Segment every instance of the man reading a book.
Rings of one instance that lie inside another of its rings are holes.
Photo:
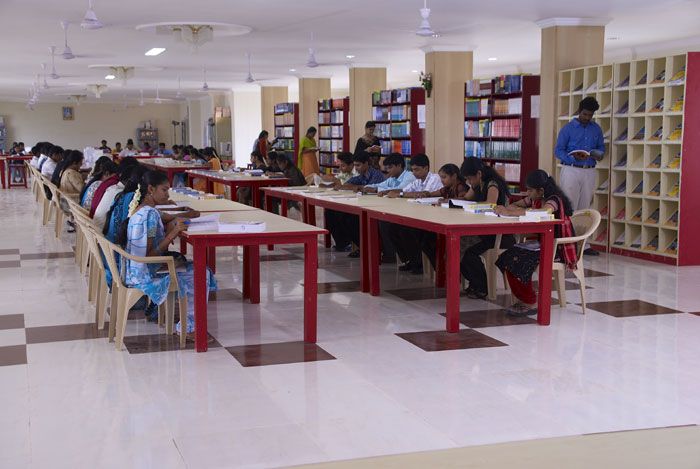
[[[571,201],[574,210],[590,209],[596,184],[596,164],[604,158],[605,151],[604,136],[600,126],[592,120],[594,113],[599,109],[599,105],[594,97],[586,97],[580,102],[576,117],[563,127],[559,132],[555,149],[555,155],[562,165],[560,177],[560,186]],[[583,252],[588,255],[598,255],[597,251],[589,248]]]

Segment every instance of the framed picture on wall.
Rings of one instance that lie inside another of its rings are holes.
[[[74,120],[74,111],[72,106],[66,106],[62,107],[62,116],[64,121],[67,120]]]

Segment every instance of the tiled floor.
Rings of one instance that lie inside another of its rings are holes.
[[[444,293],[422,277],[398,272],[395,265],[381,265],[383,295],[374,298],[359,291],[359,260],[319,247],[319,343],[315,346],[302,344],[303,292],[303,247],[288,246],[261,253],[261,303],[255,306],[241,300],[241,252],[220,248],[217,277],[221,288],[209,304],[209,332],[215,341],[206,355],[179,349],[174,339],[136,313],[129,316],[125,351],[118,352],[94,326],[94,307],[86,301],[86,283],[73,261],[71,234],[55,240],[52,223],[42,228],[38,210],[27,190],[0,191],[0,400],[0,467],[198,467],[267,467],[450,448],[491,443],[700,423],[700,369],[696,366],[700,350],[700,268],[678,268],[604,255],[586,262],[588,311],[581,315],[578,292],[570,289],[567,308],[552,307],[552,325],[542,328],[528,318],[513,320],[503,314],[506,294],[494,302],[461,299],[461,333],[444,334]]]

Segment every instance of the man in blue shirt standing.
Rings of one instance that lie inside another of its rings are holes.
[[[594,97],[586,97],[581,101],[577,112],[578,116],[565,125],[559,132],[555,149],[556,158],[561,162],[560,186],[571,201],[574,210],[581,210],[590,208],[596,185],[596,164],[604,158],[605,148],[603,132],[598,124],[592,121],[594,113],[599,109],[599,105]],[[588,248],[583,253],[589,255],[598,255],[598,251]]]

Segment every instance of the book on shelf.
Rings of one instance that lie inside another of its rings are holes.
[[[630,221],[637,222],[641,222],[642,218],[642,208],[640,207],[636,213],[630,218]]]
[[[677,255],[678,247],[678,241],[676,237],[666,248],[665,251],[666,254]]]
[[[640,130],[635,134],[632,140],[644,140],[645,134],[645,128],[643,125]]]
[[[679,195],[679,184],[677,183],[672,186],[667,195],[669,197],[673,198],[677,198]]]
[[[659,223],[660,213],[660,209],[656,208],[650,215],[646,220],[645,223],[652,224],[657,224]]]
[[[672,104],[669,110],[672,112],[679,112],[683,111],[684,105],[684,97],[682,96],[678,98],[672,103]]]
[[[486,157],[486,142],[474,141],[465,141],[465,157],[475,157],[482,158]],[[383,149],[381,153],[384,153]]]
[[[599,213],[601,214],[601,217],[607,217],[609,211],[608,206],[606,206],[602,208]]]
[[[571,91],[575,93],[583,90],[583,83],[582,83],[578,85]]]
[[[629,109],[629,101],[627,101],[617,110],[616,114],[620,114],[623,115],[628,113]]]
[[[465,117],[487,117],[489,114],[488,99],[468,98],[465,101]]]
[[[651,251],[656,251],[658,250],[659,242],[659,238],[657,234],[651,241],[650,240],[644,248],[644,250]]]
[[[624,245],[625,241],[625,234],[624,232],[618,236],[615,240],[613,244],[616,245],[620,245],[620,246]]]
[[[633,189],[632,193],[635,194],[642,194],[643,192],[643,181],[640,181],[638,185]]]
[[[672,76],[668,83],[668,85],[674,86],[683,84],[685,80],[685,67],[684,65],[681,69]]]
[[[493,120],[491,123],[491,136],[498,137],[519,138],[521,129],[521,123],[520,119],[517,118],[513,119],[503,119]]]
[[[651,112],[661,112],[663,111],[664,103],[664,98],[662,98],[648,111]]]
[[[607,90],[611,89],[613,81],[613,79],[612,77],[602,86],[601,91]]]
[[[588,93],[592,93],[596,91],[598,87],[597,82],[594,82],[586,88],[585,92]]]
[[[641,234],[634,239],[630,245],[631,248],[635,248],[637,249],[641,248]]]
[[[656,169],[661,167],[661,161],[662,157],[660,152],[648,166],[648,168],[652,169]]]
[[[624,181],[615,189],[614,193],[618,194],[625,193],[626,189],[626,181]]]
[[[493,115],[516,115],[522,113],[522,100],[521,96],[516,98],[494,100],[492,106],[492,111]]]
[[[661,140],[663,133],[663,127],[659,127],[649,138],[649,140],[653,140],[656,141]]]
[[[676,169],[680,168],[681,162],[681,156],[680,152],[668,163],[667,168],[670,169]]]
[[[601,110],[600,113],[601,115],[605,115],[610,113],[612,108],[612,102],[609,102],[606,107]]]
[[[637,85],[643,85],[647,84],[647,75],[645,72],[639,80],[638,79]]]
[[[622,168],[626,167],[627,163],[627,154],[625,153],[617,162],[615,165],[616,168]]]
[[[609,180],[607,179],[601,184],[600,184],[596,190],[597,191],[607,191],[609,187]]]
[[[296,103],[279,103],[275,105],[274,110],[275,114],[279,114],[292,113],[294,112],[294,104]]]
[[[654,186],[647,194],[647,195],[652,196],[659,196],[660,194],[660,182],[657,182]]]
[[[644,113],[646,109],[646,101],[644,101],[638,106],[635,112],[638,113]]]
[[[627,141],[628,135],[628,131],[626,128],[624,131],[619,134],[616,140],[616,141],[620,142]]]
[[[615,217],[615,220],[624,220],[625,218],[626,211],[625,208],[622,208],[617,214]]]
[[[652,82],[652,84],[657,84],[664,83],[665,79],[665,70],[662,70],[662,71],[658,73]]]
[[[390,115],[392,121],[399,120],[406,120],[411,119],[411,108],[409,104],[404,105],[392,105],[390,109]]]
[[[404,122],[400,123],[391,123],[391,138],[397,138],[410,137],[410,122]]]
[[[629,87],[630,78],[628,75],[627,77],[622,80],[618,85],[619,88]]]
[[[465,137],[487,137],[491,135],[491,121],[487,120],[480,120],[478,121],[465,121]]]
[[[679,123],[669,135],[668,140],[680,140],[682,136],[682,123]]]
[[[677,209],[668,219],[665,223],[665,226],[674,227],[678,227],[678,223],[679,213]]]
[[[489,94],[490,90],[490,85],[488,89],[481,89],[481,80],[467,80],[465,87],[465,91],[467,96],[480,96],[485,94]]]
[[[522,75],[502,75],[496,78],[495,83],[494,90],[495,94],[502,94],[517,93],[522,91]]]
[[[607,230],[603,229],[605,230],[601,231],[595,239],[596,242],[599,243],[605,243],[607,239],[607,234],[608,234]]]

